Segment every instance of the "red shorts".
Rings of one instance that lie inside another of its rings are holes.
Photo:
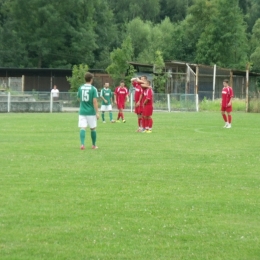
[[[221,110],[223,112],[227,112],[228,113],[232,112],[232,106],[227,107],[223,107],[222,105]]]
[[[136,107],[135,105],[135,113],[138,114],[142,114],[143,110],[143,107],[139,105],[139,106]]]
[[[123,103],[124,104],[119,103],[119,105],[117,102],[117,108],[120,109],[125,109],[125,104]]]
[[[143,116],[148,117],[152,116],[153,112],[153,106],[149,105],[145,105],[143,108],[143,114],[142,112]]]

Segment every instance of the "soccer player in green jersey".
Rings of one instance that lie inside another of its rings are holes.
[[[78,125],[80,129],[80,134],[81,150],[85,150],[85,137],[86,129],[89,125],[91,132],[92,145],[92,149],[97,149],[96,142],[97,135],[96,133],[97,119],[99,119],[98,106],[97,97],[98,99],[98,94],[97,90],[92,84],[94,78],[93,74],[92,74],[88,72],[85,75],[85,84],[79,87],[77,96],[80,103],[79,114],[79,118]]]
[[[100,109],[102,113],[102,119],[103,123],[106,123],[105,118],[105,111],[108,111],[109,113],[110,122],[112,123],[116,122],[113,120],[112,109],[112,102],[113,104],[112,96],[112,92],[110,88],[109,90],[109,83],[105,83],[104,88],[101,90],[100,95],[100,96],[102,100],[101,109]]]

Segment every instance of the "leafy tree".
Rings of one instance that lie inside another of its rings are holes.
[[[124,41],[121,46],[121,48],[118,48],[111,52],[110,56],[111,60],[111,64],[106,68],[106,70],[110,75],[116,83],[121,80],[123,79],[127,81],[131,81],[130,80],[133,76],[134,71],[133,66],[128,64],[128,62],[132,60],[133,56],[133,49],[132,45],[131,38],[128,36]]]
[[[218,0],[216,5],[217,11],[215,15],[212,15],[211,19],[209,23],[205,28],[205,31],[201,35],[197,44],[196,60],[198,63],[211,64],[215,63],[222,67],[244,68],[247,60],[247,46],[246,27],[240,10],[238,6],[238,0]]]
[[[95,0],[95,10],[96,14],[93,18],[95,19],[95,24],[94,29],[96,36],[96,43],[97,47],[94,51],[94,62],[92,65],[96,68],[100,69],[104,69],[108,66],[110,61],[109,56],[114,47],[118,47],[119,35],[118,28],[115,23],[114,14],[110,8],[107,1],[103,0]]]
[[[89,70],[88,65],[84,64],[80,64],[78,65],[74,65],[72,69],[72,77],[67,77],[67,81],[69,82],[71,87],[70,86],[70,91],[73,92],[77,92],[79,87],[86,82],[84,78],[85,74]]]
[[[255,24],[252,31],[253,35],[252,33],[251,43],[252,53],[250,57],[250,60],[253,64],[253,70],[258,71],[260,71],[260,19],[258,19]]]
[[[179,60],[194,62],[196,55],[196,45],[205,29],[210,22],[212,18],[216,13],[217,9],[214,1],[206,0],[197,0],[193,5],[189,7],[188,12],[186,19],[177,25],[175,33],[176,37],[175,49],[176,57]]]
[[[145,63],[153,63],[155,59],[155,54],[157,49],[162,52],[163,58],[168,59],[172,58],[172,44],[171,44],[174,40],[174,25],[171,23],[169,18],[164,19],[161,23],[153,25],[150,21],[143,21],[139,18],[136,18],[130,22],[127,26],[127,34],[131,37],[133,45],[134,53],[134,60]]]
[[[166,92],[165,91],[165,85],[167,81],[167,75],[165,72],[165,66],[162,54],[160,51],[156,51],[155,55],[154,68],[154,74],[155,72],[153,79],[155,92],[160,93]]]
[[[160,10],[160,3],[159,5],[160,0],[119,0],[121,1],[115,0],[108,0],[108,2],[115,15],[117,25],[118,24],[123,24],[128,22],[135,18],[139,17],[143,20],[155,21],[159,14]]]
[[[167,17],[173,22],[181,21],[184,20],[187,14],[188,7],[191,6],[191,5],[193,1],[191,0],[161,0],[160,3],[160,20],[164,20]]]
[[[247,23],[248,29],[247,31],[250,33],[252,32],[252,28],[253,28],[256,21],[260,16],[260,1],[258,0],[248,0],[247,14],[246,12],[245,17],[245,19]]]

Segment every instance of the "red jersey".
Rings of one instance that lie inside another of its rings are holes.
[[[145,104],[145,106],[153,106],[153,90],[150,88],[145,88],[144,93],[144,97],[143,101],[147,100]]]
[[[116,88],[114,92],[114,95],[116,95],[116,100],[118,104],[125,104],[126,100],[126,98],[128,95],[128,91],[126,87],[123,87],[120,86],[116,87]]]
[[[222,92],[222,107],[227,107],[228,104],[233,96],[233,89],[229,86],[225,87],[223,87]]]
[[[143,90],[141,86],[138,82],[134,81],[132,84],[135,89],[135,94],[134,98],[135,102],[138,102],[140,100],[140,96],[143,94]]]

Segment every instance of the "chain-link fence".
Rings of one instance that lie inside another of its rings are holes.
[[[54,100],[52,97],[51,92],[39,92],[35,91],[27,92],[2,92],[0,95],[0,112],[61,112],[78,111],[79,107],[79,102],[77,99],[77,93],[73,92],[60,92],[59,97]],[[197,111],[198,107],[196,95],[192,94],[162,94],[154,93],[153,98],[155,111]],[[134,92],[131,92],[129,100],[126,104],[125,109],[132,112],[134,111]],[[113,110],[117,110],[116,106],[113,104]],[[101,104],[101,100],[99,97],[99,104]]]

